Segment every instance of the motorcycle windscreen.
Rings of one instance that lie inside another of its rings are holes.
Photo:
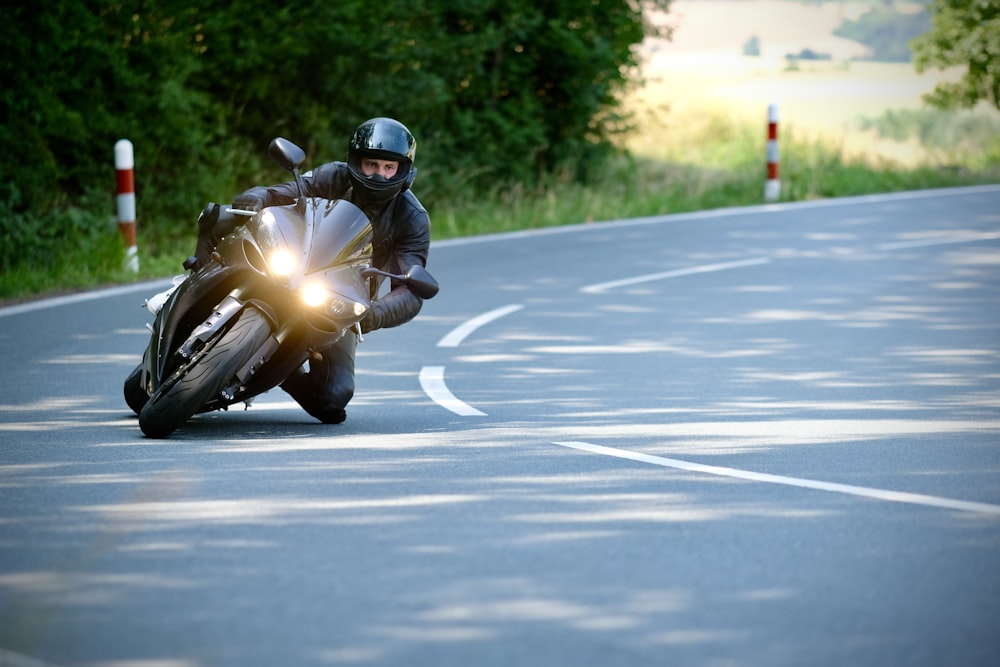
[[[265,257],[270,257],[272,253],[279,251],[291,252],[299,262],[307,251],[305,240],[306,230],[301,217],[297,212],[294,204],[271,207],[264,210],[259,217],[252,220],[247,224],[247,228],[257,240]]]
[[[372,230],[369,220],[360,208],[345,200],[329,200],[317,198],[309,200],[307,214],[313,216],[313,236],[307,272],[312,272],[344,263],[369,263],[372,255]]]

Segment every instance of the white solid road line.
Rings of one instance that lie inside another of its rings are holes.
[[[640,453],[583,442],[564,441],[551,443],[564,447],[645,463],[689,471],[741,479],[865,497],[881,500],[921,505],[963,511],[1000,515],[1000,505],[958,500],[913,493],[893,491],[748,471],[738,469],[700,464]]]
[[[150,296],[170,285],[172,278],[166,278],[146,282],[124,285],[100,290],[77,293],[35,301],[31,301],[11,306],[0,308],[0,317],[11,316],[64,305],[74,304],[90,300],[94,300],[137,292],[145,292]],[[143,307],[142,303],[137,301],[136,306]]]

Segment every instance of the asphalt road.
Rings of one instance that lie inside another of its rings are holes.
[[[150,317],[139,305],[158,283],[0,309],[0,665],[175,667],[307,665],[1000,665],[1000,186],[741,209],[587,225],[434,244],[430,266],[443,290],[410,325],[369,335],[359,349],[358,391],[342,426],[318,425],[277,389],[247,409],[198,416],[168,440],[146,440],[121,398],[121,382],[140,357]]]

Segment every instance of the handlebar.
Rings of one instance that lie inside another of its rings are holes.
[[[249,217],[255,216],[258,212],[257,211],[237,209],[233,208],[227,208],[226,211],[233,214],[238,215]]]

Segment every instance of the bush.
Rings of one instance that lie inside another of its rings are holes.
[[[797,54],[786,54],[786,60],[798,60],[821,61],[825,61],[832,60],[832,54],[817,52],[809,48],[804,48]]]
[[[1000,163],[1000,115],[984,111],[947,111],[936,109],[890,110],[876,118],[863,118],[859,124],[862,130],[875,130],[880,136],[897,141],[905,141],[914,137],[926,148],[950,161],[984,166]]]

